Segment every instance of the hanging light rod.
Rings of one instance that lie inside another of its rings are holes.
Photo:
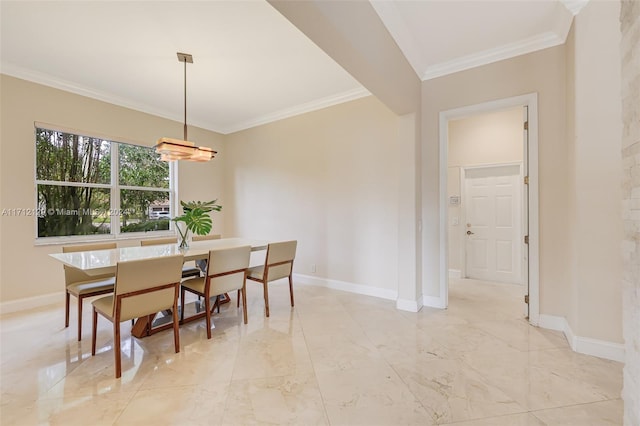
[[[178,61],[184,63],[184,117],[183,140],[164,137],[159,139],[154,147],[157,153],[161,154],[161,160],[166,161],[183,160],[205,162],[213,159],[217,152],[210,148],[206,147],[201,147],[195,146],[195,143],[188,141],[187,132],[187,94],[186,87],[187,83],[186,74],[186,63],[193,63],[193,58],[191,54],[177,52]]]
[[[185,53],[177,52],[177,55],[179,62],[189,63],[193,63],[193,57],[191,54]]]

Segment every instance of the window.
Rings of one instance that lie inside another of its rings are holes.
[[[54,130],[36,128],[36,176],[38,216],[37,221],[37,238],[107,234],[116,235],[125,233],[169,230],[170,226],[170,209],[173,191],[169,164],[161,161],[152,148],[121,143]]]

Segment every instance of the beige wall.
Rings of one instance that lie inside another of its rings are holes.
[[[620,243],[622,239],[622,219],[620,211],[621,189],[621,162],[620,141],[622,136],[620,77],[620,55],[619,2],[591,1],[576,17],[573,29],[575,33],[574,70],[575,119],[574,130],[575,140],[569,155],[573,157],[574,165],[571,193],[575,193],[575,205],[569,216],[573,222],[571,235],[573,264],[572,277],[574,293],[573,297],[576,304],[575,319],[570,325],[576,335],[622,343],[622,296],[621,292],[622,270],[622,259],[620,255]]]
[[[578,16],[566,45],[542,51],[424,82],[423,87],[423,151],[424,287],[425,294],[438,296],[438,201],[439,166],[438,135],[438,114],[443,111],[533,92],[538,92],[539,128],[539,214],[540,238],[540,314],[566,318],[575,336],[612,342],[621,342],[621,265],[619,245],[622,238],[620,211],[620,153],[617,149],[621,133],[620,110],[619,25],[617,21],[619,2],[591,2]]]
[[[398,289],[398,181],[401,168],[398,146],[399,118],[373,97],[369,97],[229,135],[226,143],[225,174],[228,185],[227,205],[233,209],[227,217],[226,229],[233,235],[272,239],[298,239],[298,250],[294,269],[296,273],[367,286],[394,292]],[[310,269],[314,263],[317,267],[315,274]]]
[[[423,82],[423,113],[423,257],[424,261],[423,282],[425,295],[439,296],[439,204],[439,112],[447,110],[530,93],[538,92],[539,128],[539,214],[540,236],[540,313],[565,316],[569,298],[568,270],[565,258],[568,248],[567,220],[567,177],[566,170],[567,146],[564,138],[565,72],[565,49],[563,45],[530,54]]]
[[[7,76],[1,74],[0,147],[0,209],[33,208],[35,204],[34,174],[35,152],[34,122],[42,122],[107,136],[118,141],[137,143],[141,145],[153,145],[160,136],[181,137],[182,126],[175,122]],[[1,249],[0,292],[0,303],[25,298],[60,292],[62,302],[63,278],[61,265],[47,255],[61,250],[61,245],[34,246],[35,232],[34,217],[22,216],[0,216]],[[180,164],[179,169],[179,196],[182,200],[219,198],[224,206],[224,198],[221,166],[215,161],[204,164]],[[189,137],[200,144],[210,146],[221,152],[223,148],[219,134],[194,128],[190,130]],[[223,214],[218,213],[214,218],[216,232],[223,226]],[[119,241],[120,245],[137,244],[137,240]]]
[[[523,107],[516,107],[503,110],[450,121],[448,128],[448,168],[447,175],[448,197],[455,196],[461,197],[460,167],[470,166],[522,162],[523,154]],[[463,249],[464,239],[460,227],[465,224],[455,224],[455,219],[461,220],[461,204],[455,205],[448,204],[448,227],[449,255],[448,264],[449,270],[462,270],[461,253]]]
[[[606,143],[614,127],[615,113],[608,110],[613,100],[610,81],[615,70],[602,70],[613,44],[612,9],[603,10],[605,26],[596,17],[603,5],[589,5],[569,46],[560,46],[422,82],[420,128],[414,132],[422,141],[420,148],[399,142],[402,122],[373,96],[223,137],[203,130],[190,131],[191,139],[219,150],[224,161],[180,166],[180,199],[218,198],[225,209],[215,217],[217,233],[269,238],[297,238],[300,243],[295,272],[395,292],[399,287],[399,237],[404,206],[412,203],[399,194],[412,153],[421,156],[421,193],[422,227],[422,264],[416,265],[424,296],[439,297],[440,234],[439,112],[533,92],[538,93],[539,133],[540,313],[568,318],[577,335],[618,342],[621,332],[615,299],[619,297],[613,257],[596,255],[593,241],[601,242],[614,253],[616,225],[611,221],[612,205],[598,206],[615,197],[613,157]],[[179,123],[4,76],[2,76],[0,202],[2,208],[32,207],[34,202],[33,173],[34,154],[33,121],[37,121],[109,135],[115,139],[151,144],[160,136],[181,136]],[[33,217],[2,217],[0,225],[2,262],[0,302],[60,291],[62,268],[46,255],[59,250],[58,246],[34,247]],[[594,223],[600,224],[589,237],[581,232]],[[567,103],[566,96],[575,96],[575,103]],[[32,272],[26,285],[25,271]],[[575,117],[574,130],[567,128]]]

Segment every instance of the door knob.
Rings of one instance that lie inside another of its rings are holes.
[[[475,233],[471,231],[469,229],[466,233],[467,235],[471,235]]]

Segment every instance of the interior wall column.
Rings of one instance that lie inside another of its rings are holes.
[[[421,187],[420,166],[421,162],[420,113],[411,113],[399,117],[398,149],[400,154],[400,161],[403,166],[398,177],[399,211],[398,232],[398,290],[397,309],[415,312],[419,311],[422,306],[421,269],[421,240],[420,231]]]
[[[625,343],[624,385],[622,395],[624,402],[624,424],[628,426],[640,424],[640,348],[640,275],[640,119],[638,107],[640,103],[640,54],[638,50],[640,43],[640,3],[633,1],[622,1],[620,15],[622,37],[621,44],[621,71],[622,117],[623,126],[622,137],[623,199],[623,281],[623,332]]]

